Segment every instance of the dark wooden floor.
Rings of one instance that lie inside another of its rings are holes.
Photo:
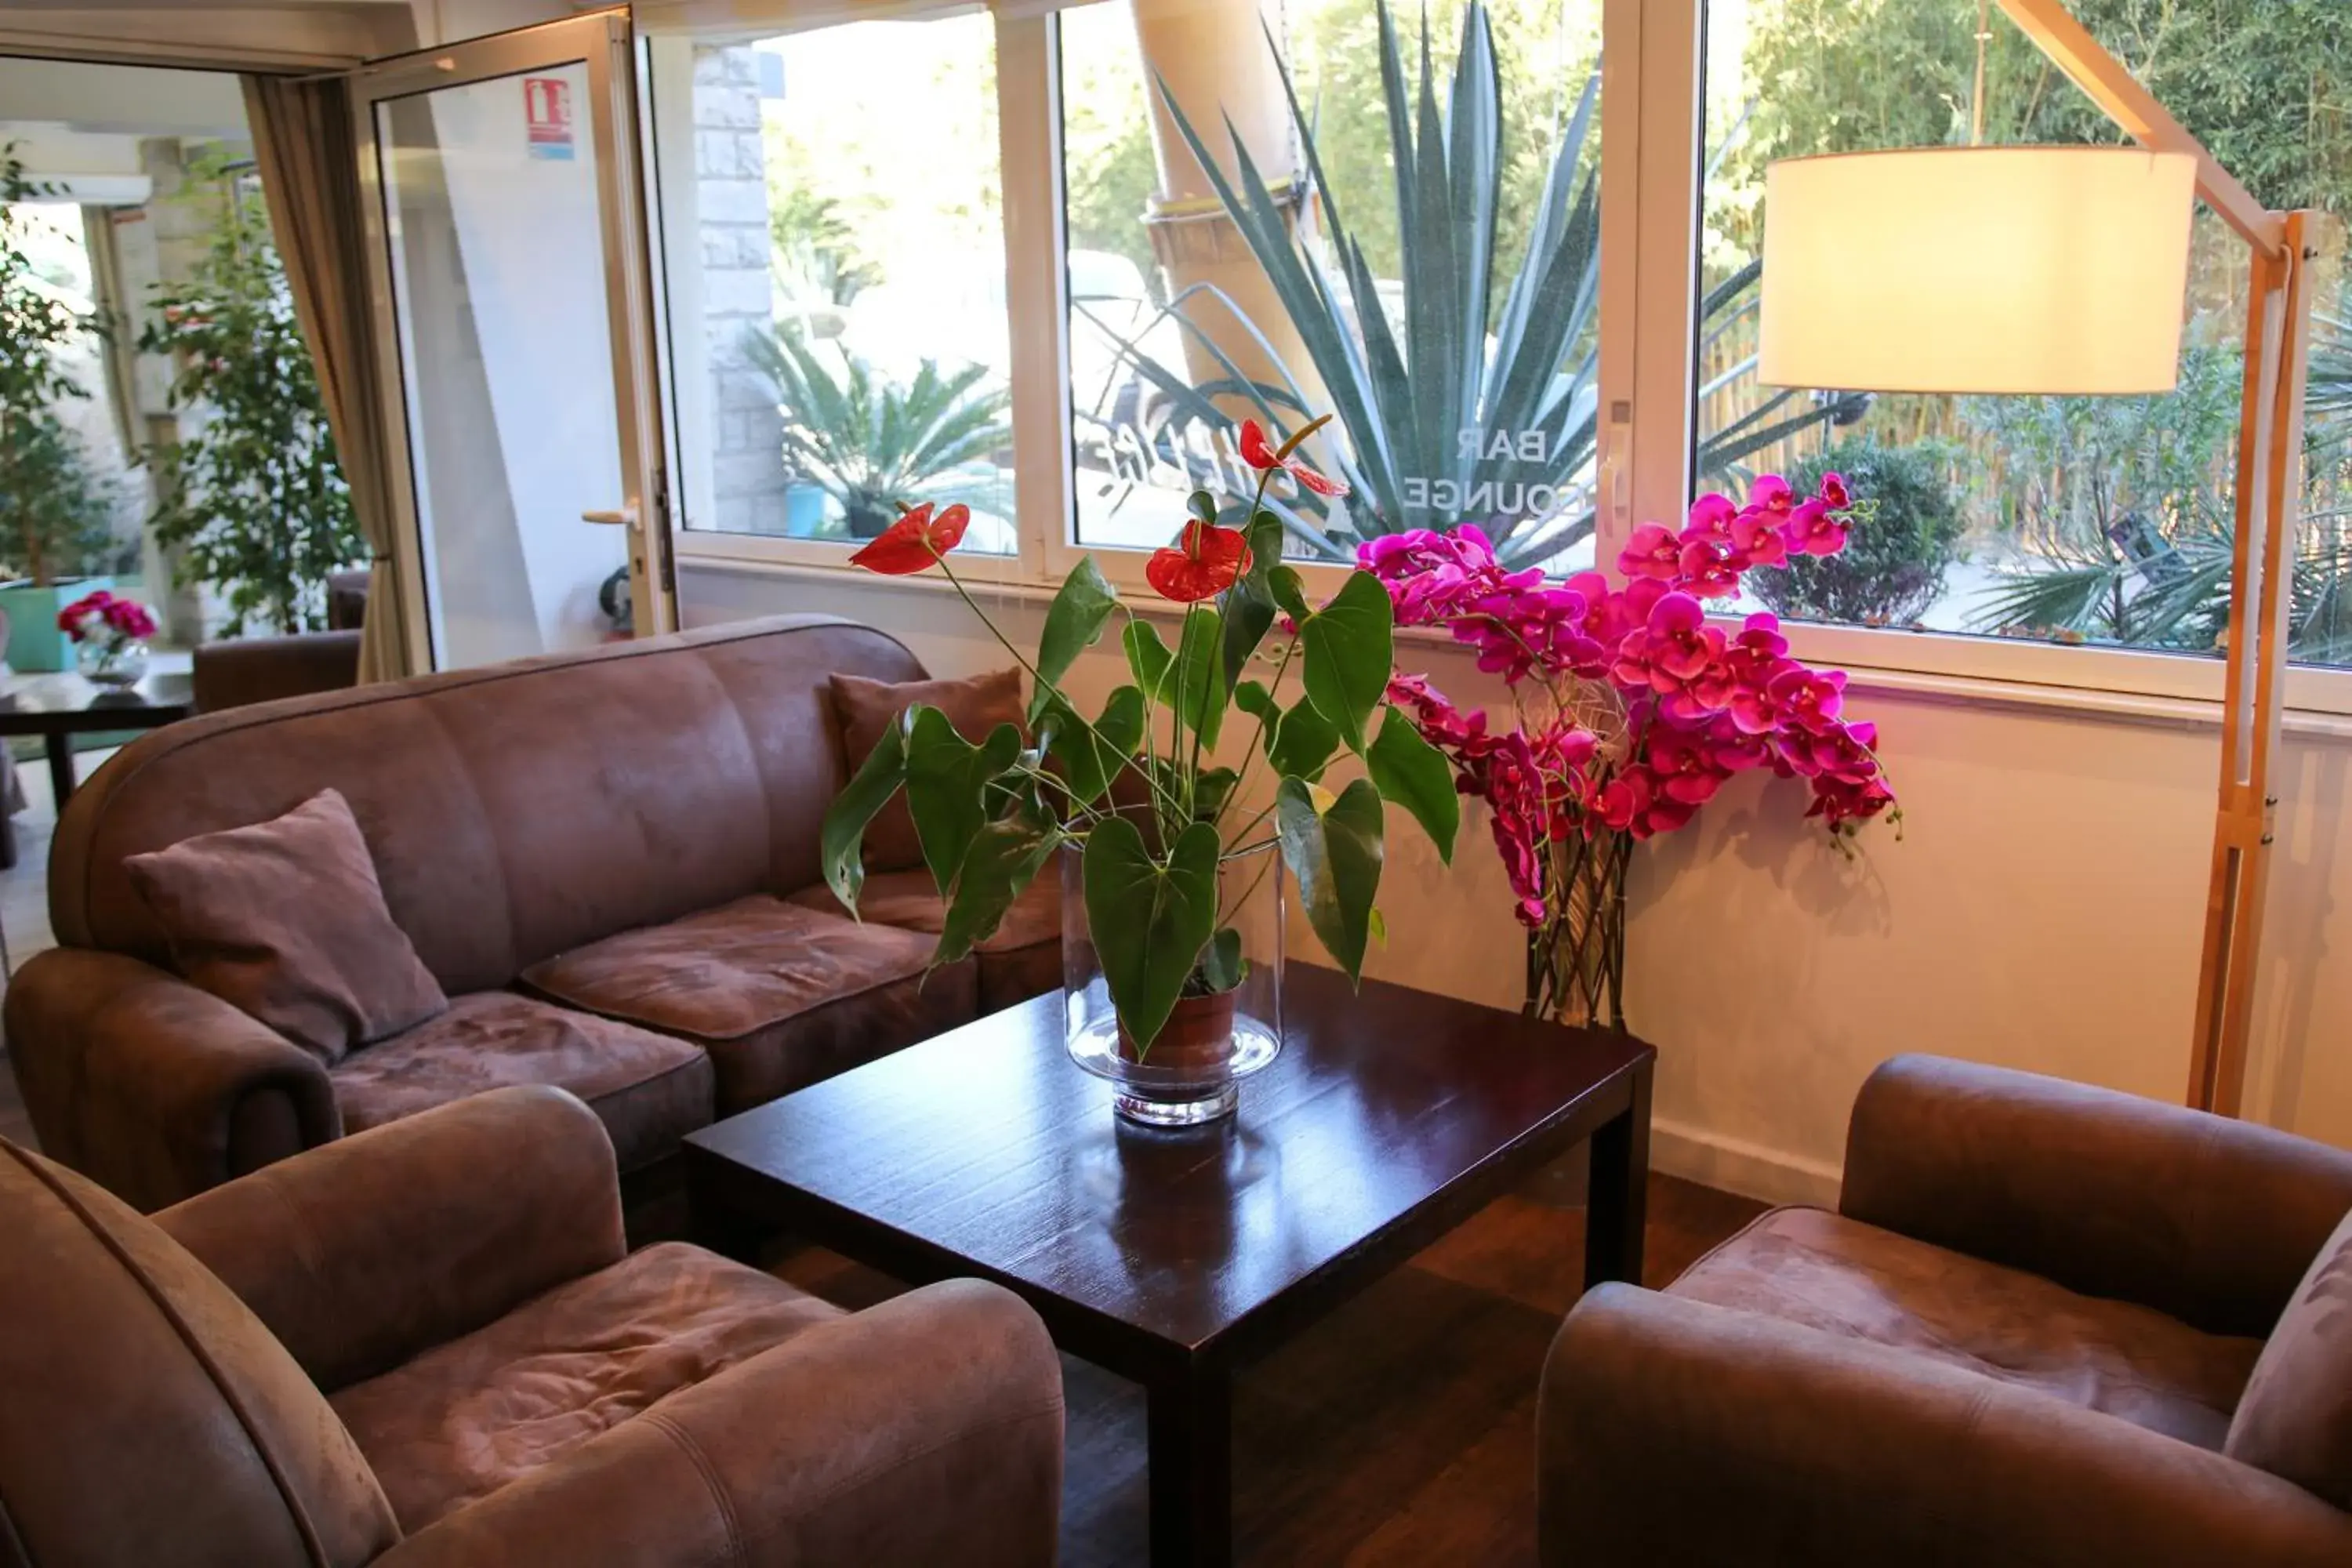
[[[1584,1157],[1581,1151],[1502,1198],[1242,1377],[1234,1404],[1235,1524],[1240,1560],[1254,1564],[1509,1565],[1534,1562],[1534,1414],[1541,1361],[1560,1320],[1580,1292]],[[1065,1356],[1067,1432],[1061,1559],[1064,1568],[1138,1568],[1147,1561],[1144,1404],[1139,1388]],[[1760,1211],[1760,1204],[1666,1176],[1651,1178],[1644,1282],[1660,1286]],[[776,1273],[851,1308],[894,1294],[894,1282],[813,1247],[775,1259]]]
[[[1242,1561],[1254,1564],[1509,1565],[1534,1561],[1534,1409],[1541,1360],[1559,1321],[1580,1291],[1584,1158],[1581,1151],[1488,1207],[1243,1377],[1235,1399],[1236,1534]],[[1066,1568],[1138,1568],[1147,1561],[1143,1398],[1137,1387],[1065,1356],[1067,1431],[1062,1562]],[[1651,1179],[1645,1282],[1660,1286],[1761,1209],[1760,1204],[1668,1177]],[[793,1250],[773,1261],[778,1274],[847,1307],[861,1307],[897,1292],[896,1283],[815,1247]],[[0,1137],[32,1142],[14,1079],[0,1058]]]

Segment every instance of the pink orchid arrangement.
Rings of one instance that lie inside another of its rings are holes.
[[[1843,549],[1853,498],[1833,473],[1802,500],[1778,476],[1758,479],[1744,507],[1717,493],[1699,498],[1679,532],[1654,522],[1636,528],[1618,559],[1622,586],[1597,571],[1549,584],[1539,570],[1505,571],[1479,529],[1395,533],[1362,544],[1358,565],[1387,587],[1399,626],[1444,626],[1510,689],[1516,714],[1508,728],[1491,725],[1485,710],[1461,711],[1421,675],[1395,675],[1389,694],[1454,766],[1457,790],[1488,803],[1494,838],[1528,933],[1528,1011],[1622,1026],[1622,884],[1633,844],[1685,826],[1734,774],[1762,768],[1808,783],[1811,808],[1842,847],[1869,818],[1901,815],[1876,753],[1876,727],[1843,715],[1843,672],[1814,670],[1793,658],[1774,615],[1751,614],[1734,629],[1710,621],[1706,602],[1735,596],[1746,571]]]
[[[153,637],[158,627],[149,609],[136,601],[119,597],[105,590],[96,590],[65,607],[58,615],[58,626],[78,643],[98,642],[111,650]]]

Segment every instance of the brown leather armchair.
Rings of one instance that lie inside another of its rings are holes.
[[[212,640],[196,647],[192,657],[192,699],[196,710],[209,712],[296,696],[351,688],[357,684],[362,626],[371,574],[366,568],[328,574],[325,631]]]
[[[0,1563],[25,1565],[445,1568],[523,1563],[600,1565],[1049,1563],[1055,1552],[1062,1438],[1059,1363],[1040,1321],[1009,1292],[974,1281],[947,1282],[849,1315],[757,1271],[677,1243],[624,1255],[613,1148],[594,1114],[562,1090],[508,1089],[434,1110],[285,1161],[145,1220],[84,1178],[0,1142]]]
[[[2352,1563],[2352,1517],[2316,1495],[2220,1451],[2252,1364],[2298,1283],[2352,1203],[2352,1154],[2273,1131],[2032,1075],[1916,1056],[1888,1062],[1865,1085],[1853,1110],[1839,1211],[1771,1210],[1659,1293],[1608,1285],[1580,1301],[1551,1347],[1538,1410],[1541,1560],[1553,1564],[2132,1563],[2137,1568]]]

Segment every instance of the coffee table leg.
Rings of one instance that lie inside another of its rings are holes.
[[[1195,1368],[1190,1373],[1148,1388],[1149,1475],[1151,1562],[1155,1568],[1222,1568],[1232,1562],[1230,1378],[1223,1372]]]
[[[76,784],[71,735],[61,731],[53,731],[45,736],[45,748],[56,809],[61,812]]]
[[[1641,1283],[1643,1268],[1651,1110],[1651,1068],[1645,1064],[1633,1075],[1628,1109],[1599,1129],[1591,1141],[1586,1237],[1585,1289],[1613,1280]]]

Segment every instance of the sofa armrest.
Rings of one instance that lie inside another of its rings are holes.
[[[321,1388],[335,1391],[494,1321],[533,1296],[619,1261],[625,1251],[614,1149],[599,1119],[573,1095],[550,1086],[503,1088],[437,1107],[302,1153],[163,1210],[154,1218],[249,1306]]]
[[[242,637],[204,643],[194,651],[191,663],[193,704],[198,711],[206,712],[301,695],[348,689],[356,685],[362,634],[354,629],[271,637]]]
[[[1848,1217],[2053,1279],[2082,1293],[2145,1304],[2213,1333],[2266,1337],[2317,1250],[2352,1205],[2352,1152],[2244,1122],[2056,1079],[1930,1057],[1906,1055],[1885,1063],[1864,1086],[1853,1110],[1840,1209]]]
[[[226,1002],[135,958],[100,951],[59,947],[37,954],[18,969],[5,994],[5,1026],[11,1059],[43,1150],[144,1211],[158,1208],[341,1134],[331,1082],[321,1062]]]
[[[824,1563],[993,1568],[1051,1563],[1055,1551],[1063,1432],[1059,1362],[1041,1322],[1017,1298],[995,1286],[963,1279],[934,1285],[811,1330],[700,1384],[672,1395],[537,1472],[426,1527],[378,1561],[378,1568],[499,1568],[520,1562],[561,1563],[575,1568],[677,1568],[721,1562],[745,1568]]]
[[[1611,1284],[1590,1293],[1568,1317],[1547,1359],[1538,1414],[1539,1560],[1548,1564],[1747,1565],[1897,1563],[1927,1568],[2000,1563],[2133,1564],[2137,1568],[2311,1568],[2352,1561],[2352,1518],[2294,1485],[2200,1447],[1979,1374],[1772,1319]]]

